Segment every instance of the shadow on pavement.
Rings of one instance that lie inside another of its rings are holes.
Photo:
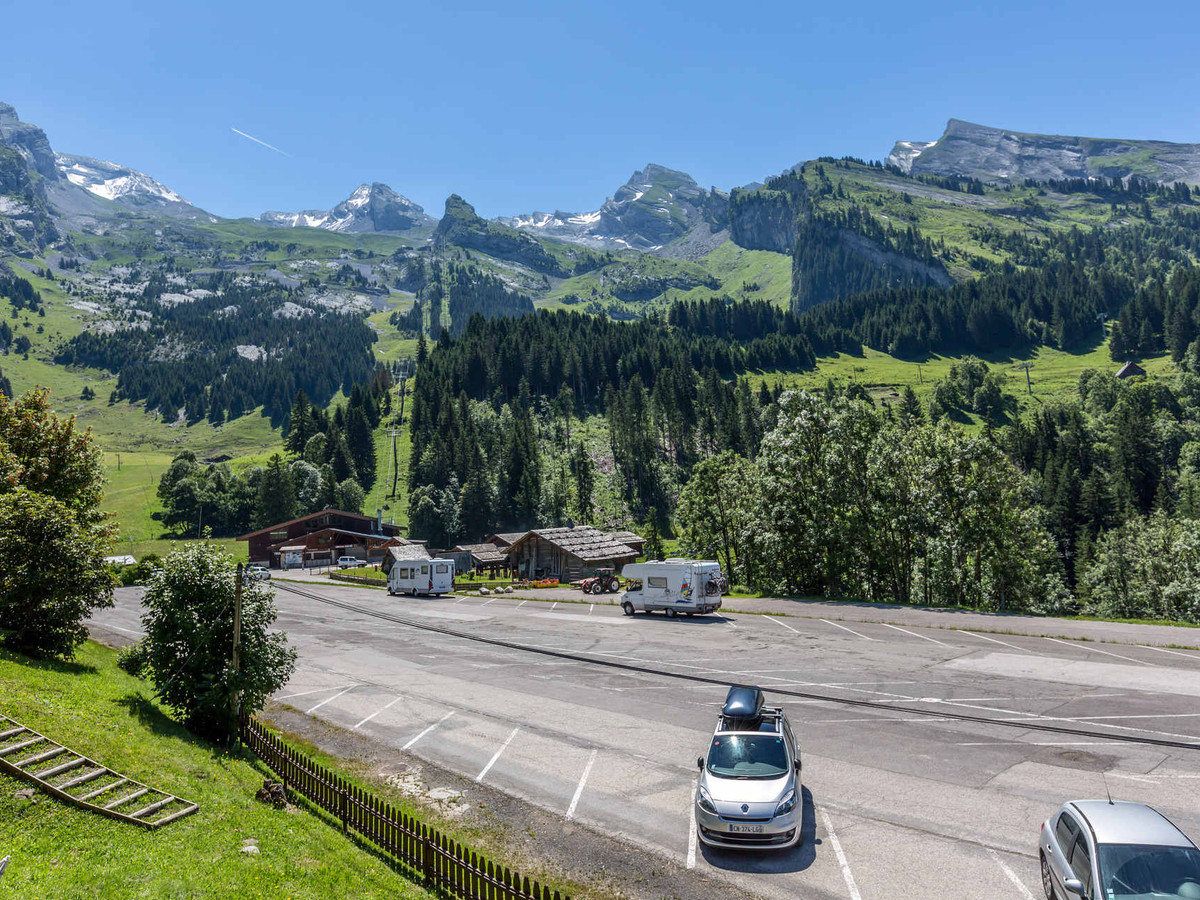
[[[811,792],[807,787],[802,787],[803,806],[800,843],[786,850],[733,850],[711,847],[700,842],[699,847],[706,861],[712,866],[729,871],[766,874],[792,873],[804,871],[812,865],[816,857],[817,847],[821,842],[816,836],[815,806]]]

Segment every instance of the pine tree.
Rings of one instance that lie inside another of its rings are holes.
[[[259,488],[254,517],[256,526],[262,528],[295,518],[297,501],[295,487],[291,474],[280,455],[277,453],[272,455],[264,471]]]

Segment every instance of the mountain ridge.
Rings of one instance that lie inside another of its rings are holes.
[[[1040,181],[1101,177],[1125,179],[1134,176],[1165,184],[1175,183],[1200,184],[1200,144],[1178,143],[1157,140],[1089,137],[1022,132],[982,125],[951,117],[940,139],[932,142],[897,141],[886,161],[908,173],[967,177],[989,180],[1009,181],[1031,179]]]
[[[435,227],[438,220],[426,214],[422,207],[380,181],[360,184],[347,198],[329,210],[304,210],[298,213],[266,211],[259,218],[259,222],[278,227],[312,227],[344,233],[358,233],[371,232],[394,233]]]

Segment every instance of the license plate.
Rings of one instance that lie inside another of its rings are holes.
[[[763,825],[759,824],[730,824],[729,829],[731,833],[763,833]]]

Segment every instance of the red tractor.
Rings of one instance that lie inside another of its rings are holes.
[[[620,582],[612,567],[597,569],[593,576],[583,579],[580,583],[583,593],[589,594],[615,593],[620,590]]]

